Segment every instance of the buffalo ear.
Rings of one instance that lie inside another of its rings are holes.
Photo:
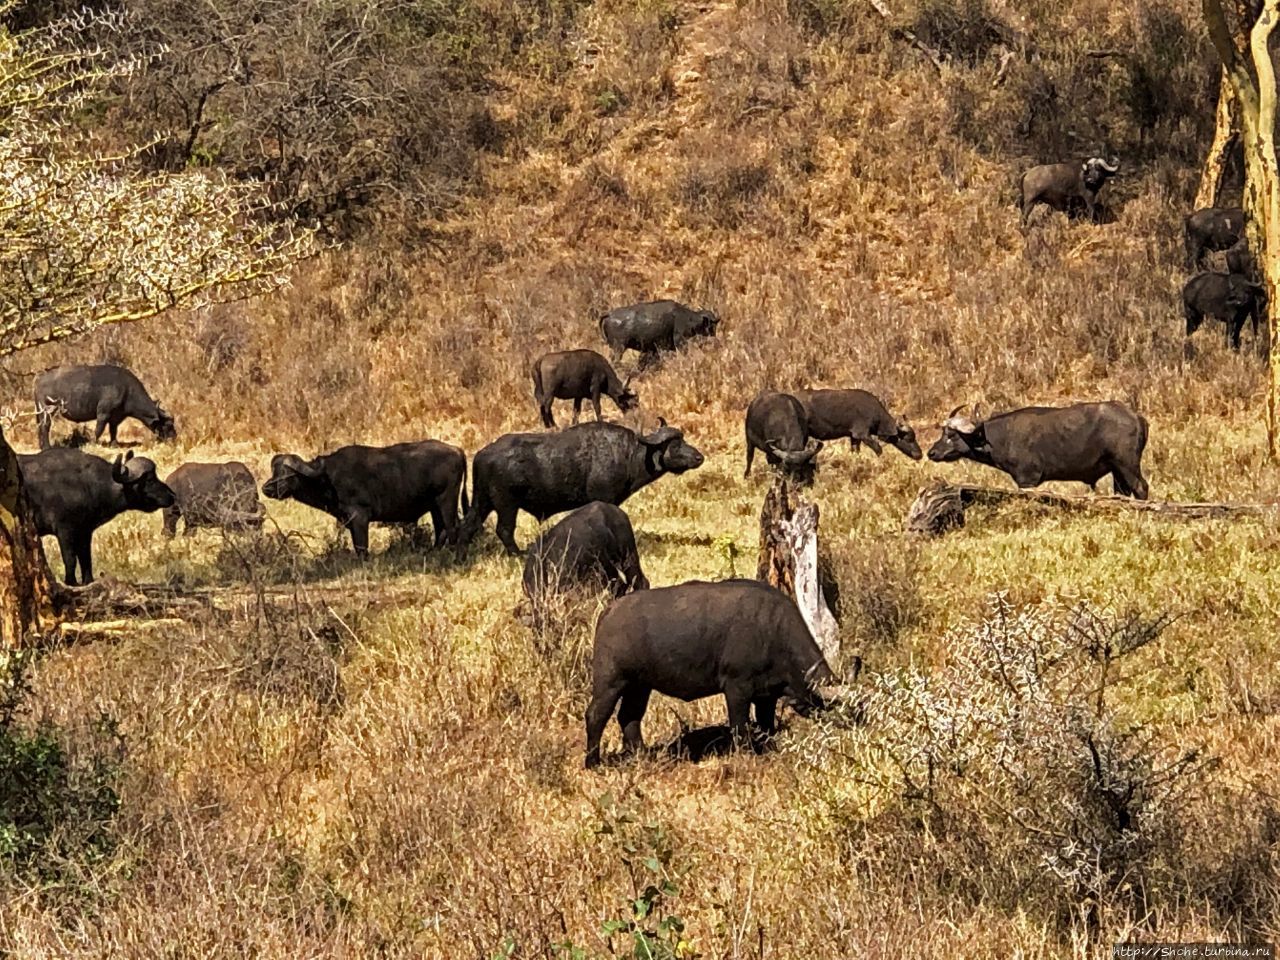
[[[112,466],[112,478],[116,483],[123,484],[128,480],[128,472],[124,465],[124,455],[118,455]]]

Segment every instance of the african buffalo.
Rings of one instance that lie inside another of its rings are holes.
[[[583,349],[544,354],[532,365],[535,399],[538,404],[544,425],[549,428],[556,427],[551,408],[555,399],[573,399],[573,423],[578,423],[583,400],[591,399],[597,421],[602,420],[600,398],[602,394],[609,396],[624,414],[638,405],[638,398],[618,376],[607,359],[595,351]]]
[[[745,416],[746,466],[744,477],[749,476],[756,449],[763,451],[768,463],[794,479],[806,482],[811,481],[816,470],[814,459],[823,446],[822,442],[809,437],[804,406],[794,397],[784,393],[764,391],[750,403]]]
[[[163,511],[163,533],[168,538],[175,537],[179,518],[184,522],[184,535],[192,535],[197,527],[216,527],[236,531],[261,529],[266,511],[257,496],[257,486],[251,471],[240,461],[224,463],[186,463],[170,473],[165,482],[175,495],[176,502]]]
[[[56,536],[65,569],[65,580],[70,585],[76,585],[78,563],[81,585],[93,582],[92,542],[94,531],[128,509],[149,512],[170,507],[175,501],[173,492],[157,478],[155,464],[147,458],[133,456],[132,450],[126,457],[117,456],[114,463],[75,449],[53,448],[36,454],[18,455],[19,465],[38,534]]]
[[[648,589],[649,583],[642,571],[632,526],[627,514],[619,507],[606,502],[596,501],[575,510],[544,533],[529,547],[523,573],[523,588],[526,595],[535,602],[546,593],[587,585],[594,588],[606,587],[617,597],[631,590]]]
[[[913,460],[921,460],[922,453],[912,428],[904,419],[893,416],[879,399],[867,391],[855,389],[819,389],[798,391],[794,395],[806,412],[808,436],[824,441],[848,438],[852,450],[857,451],[860,445],[867,445],[878,457],[882,452],[880,440],[891,445]]]
[[[177,438],[174,421],[149,394],[139,379],[125,367],[112,365],[59,367],[46,371],[35,379],[34,397],[38,422],[39,444],[42,451],[50,446],[49,434],[54,414],[75,423],[96,422],[94,441],[100,443],[103,431],[109,429],[110,446],[117,446],[117,428],[128,417],[136,418],[149,428],[158,440],[167,441]]]
[[[723,693],[732,734],[739,740],[746,734],[752,705],[757,726],[767,734],[774,732],[777,700],[784,695],[794,699],[801,710],[822,708],[827,702],[818,687],[834,684],[834,678],[792,598],[760,581],[739,579],[713,583],[697,581],[631,594],[613,602],[602,614],[596,627],[592,666],[592,697],[586,713],[586,767],[599,764],[601,737],[616,705],[626,753],[643,749],[641,724],[652,690],[685,702]]]
[[[597,500],[616,505],[666,473],[680,474],[703,464],[703,454],[685,441],[682,432],[661,421],[658,431],[642,436],[623,426],[606,423],[588,423],[570,427],[558,433],[509,434],[499,438],[474,455],[472,467],[473,502],[463,524],[460,543],[467,546],[490,514],[497,511],[497,536],[510,554],[521,553],[514,539],[517,512],[522,510],[541,520]]]
[[[688,340],[694,337],[715,337],[719,319],[715,313],[707,310],[693,310],[675,301],[661,300],[614,309],[600,318],[599,325],[603,338],[612,350],[612,360],[616,363],[628,348],[642,353],[642,363],[655,358],[660,351],[676,351]]]
[[[1226,325],[1225,331],[1230,347],[1239,350],[1241,343],[1241,333],[1246,319],[1250,320],[1255,341],[1258,335],[1259,324],[1267,301],[1265,288],[1242,275],[1205,272],[1192,277],[1183,288],[1183,299],[1186,337],[1190,337],[1200,326],[1206,316],[1222,320]]]
[[[1092,490],[1101,478],[1111,473],[1115,493],[1145,500],[1148,496],[1148,485],[1141,472],[1141,460],[1148,436],[1148,421],[1119,402],[1080,403],[1061,408],[1029,407],[998,415],[979,422],[958,415],[962,407],[957,407],[943,425],[941,437],[928,452],[930,461],[943,462],[970,459],[1006,472],[1020,488],[1034,487],[1049,481],[1072,481],[1086,483]]]
[[[272,458],[272,476],[261,488],[266,497],[279,500],[293,499],[333,516],[350,531],[356,555],[367,555],[369,523],[416,524],[425,513],[431,512],[436,547],[456,539],[460,491],[465,510],[466,459],[462,450],[439,441],[430,440],[380,447],[349,445],[307,462],[293,454],[279,454]]]
[[[1228,250],[1244,237],[1245,217],[1243,209],[1236,207],[1220,208],[1202,208],[1188,215],[1184,221],[1184,226],[1187,269],[1199,269],[1204,253]]]
[[[1068,214],[1082,204],[1089,219],[1096,222],[1096,208],[1097,196],[1109,178],[1119,171],[1119,161],[1114,158],[1109,162],[1099,157],[1090,157],[1080,164],[1064,163],[1041,165],[1029,169],[1023,174],[1020,183],[1022,224],[1026,225],[1034,208],[1041,203]]]

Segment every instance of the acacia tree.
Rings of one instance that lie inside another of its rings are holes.
[[[1202,0],[1203,14],[1224,72],[1223,94],[1228,84],[1232,95],[1230,104],[1219,104],[1219,130],[1234,114],[1240,130],[1245,166],[1245,184],[1243,202],[1250,245],[1261,268],[1268,294],[1269,360],[1269,382],[1267,404],[1268,453],[1272,460],[1280,459],[1280,173],[1275,142],[1276,104],[1276,75],[1269,42],[1280,20],[1280,0],[1235,0],[1229,18],[1221,0]],[[1210,169],[1222,152],[1216,149],[1209,157]]]
[[[146,175],[135,161],[143,145],[119,148],[85,131],[85,119],[109,84],[135,74],[165,52],[159,49],[121,57],[107,53],[100,38],[121,28],[121,15],[84,13],[35,30],[12,32],[0,26],[0,357],[90,332],[105,325],[142,320],[176,307],[195,307],[260,294],[286,283],[292,265],[315,250],[312,233],[276,216],[260,186],[200,170]],[[41,547],[28,514],[14,452],[0,432],[0,650],[12,647],[53,625],[50,582]],[[0,16],[12,12],[14,1],[0,2]]]

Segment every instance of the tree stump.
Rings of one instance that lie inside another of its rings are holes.
[[[766,497],[762,509],[760,523],[761,534],[757,578],[776,587],[794,598],[803,617],[829,666],[834,668],[840,654],[838,625],[823,592],[819,574],[818,530],[819,510],[817,505],[808,501],[785,479],[776,477]]]
[[[0,431],[0,651],[13,650],[31,643],[33,639],[48,633],[56,624],[50,575],[22,485],[16,454]]]

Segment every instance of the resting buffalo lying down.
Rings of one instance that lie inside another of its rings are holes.
[[[586,767],[600,763],[600,740],[616,705],[626,753],[643,748],[641,725],[652,690],[687,702],[723,693],[727,706],[729,724],[736,739],[745,736],[752,706],[758,727],[767,734],[775,729],[777,701],[784,695],[794,699],[800,709],[821,708],[827,701],[817,688],[835,683],[833,676],[793,600],[761,581],[739,579],[713,583],[697,581],[630,594],[614,602],[601,616],[597,624],[592,665],[592,698],[586,714]]]
[[[631,590],[649,589],[649,582],[642,572],[632,525],[626,513],[614,504],[596,501],[575,510],[544,533],[528,549],[523,574],[523,591],[534,603],[546,593],[584,586],[596,588],[606,587],[617,597]]]

